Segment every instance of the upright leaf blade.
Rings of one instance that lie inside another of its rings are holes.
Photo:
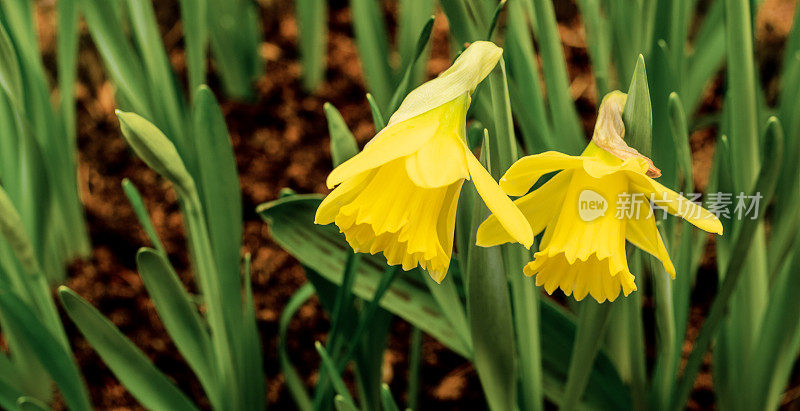
[[[239,267],[243,232],[241,193],[238,176],[236,159],[223,114],[212,92],[208,87],[202,86],[197,92],[192,116],[195,134],[195,144],[199,166],[198,186],[201,195],[211,242],[218,268],[225,282],[226,290],[221,290],[224,297],[241,296]]]
[[[181,20],[183,27],[185,43],[188,77],[188,88],[193,96],[201,85],[205,83],[206,71],[206,51],[208,43],[208,24],[207,17],[208,4],[207,0],[180,0]]]
[[[192,410],[197,409],[192,403],[174,384],[151,363],[141,350],[120,333],[116,327],[93,307],[71,290],[62,286],[59,290],[59,296],[66,312],[99,355],[126,388],[146,407],[153,409]]]
[[[371,0],[350,0],[350,5],[354,30],[363,72],[369,91],[374,95],[379,107],[383,110],[387,109],[391,98],[394,82],[394,76],[389,57],[388,33],[382,16],[381,3]]]
[[[555,149],[571,154],[577,154],[581,152],[585,144],[580,122],[569,91],[569,80],[564,56],[557,27],[555,12],[551,0],[533,0],[538,31],[538,36],[542,57],[544,77],[548,93],[548,100],[554,133],[561,139]]]
[[[13,330],[14,334],[20,336],[27,346],[34,354],[41,365],[45,368],[56,383],[69,407],[76,410],[91,410],[88,393],[79,369],[67,347],[59,341],[37,317],[26,303],[9,290],[1,290],[0,295],[0,310],[7,325]]]
[[[469,260],[466,272],[467,293],[467,307],[474,352],[474,363],[490,408],[494,410],[509,410],[515,408],[517,400],[515,336],[514,337],[511,305],[505,269],[499,248],[473,247],[469,253]],[[480,202],[473,211],[473,227],[477,227],[488,215],[488,209]],[[490,151],[486,141],[483,148],[484,153]],[[472,232],[472,244],[476,234]],[[497,144],[496,140],[490,144]]]
[[[356,155],[359,151],[355,138],[337,109],[331,104],[326,102],[323,106],[327,120],[330,137],[330,142],[331,154],[333,162],[333,166],[335,167]]]
[[[299,46],[301,56],[303,85],[306,90],[315,91],[324,79],[326,63],[327,19],[327,0],[297,0],[295,4],[298,24]]]
[[[143,248],[139,252],[136,259],[139,273],[152,299],[160,318],[179,351],[196,373],[203,385],[212,403],[216,406],[222,406],[215,382],[216,377],[210,337],[202,320],[188,293],[183,287],[174,270],[163,254],[152,249]]]

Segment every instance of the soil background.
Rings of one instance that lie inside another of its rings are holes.
[[[283,382],[277,359],[278,320],[285,303],[305,279],[300,265],[270,239],[267,227],[255,213],[256,205],[276,198],[284,186],[301,193],[327,193],[324,180],[331,167],[327,123],[321,106],[328,101],[338,108],[362,147],[374,133],[352,32],[346,0],[330,1],[326,82],[314,94],[303,91],[299,79],[301,69],[297,48],[297,30],[292,1],[260,0],[264,39],[259,50],[267,71],[255,84],[256,97],[250,102],[227,101],[212,70],[209,81],[222,104],[236,155],[243,197],[245,225],[244,251],[253,254],[252,274],[259,329],[262,340],[269,404],[272,409],[295,409]],[[84,26],[80,42],[78,103],[79,180],[93,247],[91,258],[71,265],[67,285],[91,302],[151,358],[157,367],[174,380],[178,386],[206,410],[209,405],[198,382],[169,339],[135,269],[135,251],[149,243],[122,190],[121,181],[127,177],[140,189],[157,231],[184,283],[192,290],[182,223],[174,193],[168,184],[133,155],[122,139],[114,112],[114,89],[107,79],[101,60]],[[480,385],[472,365],[426,336],[423,348],[420,408],[441,410],[485,408]],[[580,16],[573,0],[556,0],[556,12],[570,74],[571,89],[589,136],[593,127],[597,100]],[[776,77],[796,3],[791,0],[767,0],[758,17],[756,50],[769,97],[774,100],[779,83]],[[142,409],[135,399],[123,388],[65,315],[63,319],[95,405],[98,409]],[[315,383],[319,361],[313,342],[324,339],[330,323],[317,301],[313,299],[301,309],[289,329],[291,357],[310,388]],[[384,377],[398,400],[404,403],[410,326],[401,320],[395,320],[385,358]],[[163,40],[176,72],[185,77],[182,35],[177,0],[157,0],[155,6]],[[693,339],[717,287],[712,255],[708,256],[695,296],[689,337]],[[55,70],[55,18],[52,0],[38,1],[38,24],[47,67]],[[692,146],[697,186],[703,188],[707,179],[713,147],[714,129],[692,134]],[[450,64],[446,18],[439,12],[436,19],[428,75],[434,76]],[[714,408],[711,376],[706,365],[695,386],[689,409]],[[800,409],[800,373],[796,367],[783,407]],[[703,111],[719,109],[723,81],[720,76],[707,90]],[[383,2],[390,29],[394,28],[394,2]]]

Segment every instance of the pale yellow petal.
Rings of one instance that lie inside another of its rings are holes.
[[[365,172],[358,175],[335,188],[329,195],[324,198],[317,210],[315,217],[315,223],[325,225],[333,222],[341,207],[346,205],[354,200],[361,192],[374,172]]]
[[[514,163],[500,180],[499,184],[503,191],[512,196],[520,196],[526,194],[535,183],[545,174],[555,171],[576,168],[582,165],[584,158],[579,156],[571,156],[554,151],[550,151],[539,154],[527,156],[520,159]]]
[[[640,215],[639,219],[628,219],[626,226],[626,239],[637,247],[647,252],[661,261],[666,271],[670,274],[672,278],[675,278],[676,272],[668,252],[658,231],[653,213],[645,212],[646,216]]]
[[[493,43],[485,41],[475,41],[461,53],[450,68],[443,72],[436,78],[423,84],[410,92],[405,98],[398,109],[391,117],[388,124],[393,125],[407,120],[427,111],[431,110],[466,94],[471,94],[477,86],[492,70],[500,59],[502,54],[502,49]]]
[[[631,183],[631,189],[636,192],[644,193],[648,199],[654,198],[658,201],[655,205],[665,208],[671,214],[682,217],[697,227],[706,231],[722,235],[723,231],[723,226],[717,217],[702,207],[696,204],[654,180],[644,175],[634,172],[627,172]]]
[[[643,174],[648,170],[649,164],[644,158],[637,157],[624,160],[617,160],[617,162],[612,164],[600,158],[587,158],[583,165],[584,170],[591,176],[595,178],[601,178],[611,174],[623,171],[630,171]]]
[[[365,171],[373,169],[395,159],[404,157],[417,151],[436,135],[439,124],[439,112],[432,111],[384,129],[358,154],[334,169],[328,177],[327,186],[331,188]]]
[[[571,172],[565,171],[558,174],[536,190],[514,201],[514,203],[520,210],[531,226],[534,236],[543,231],[548,223],[556,216],[561,209],[567,186],[571,178]],[[487,247],[514,241],[510,234],[505,230],[496,216],[492,214],[480,225],[477,231],[477,245]]]
[[[406,157],[405,167],[410,178],[418,187],[433,188],[447,186],[469,177],[466,162],[464,145],[456,134],[446,134],[447,130],[440,130],[437,136],[431,139],[415,153]]]
[[[533,242],[533,234],[530,225],[522,213],[503,192],[489,173],[483,167],[471,152],[467,152],[466,156],[469,172],[477,191],[484,201],[491,212],[496,215],[501,225],[511,236],[516,241],[522,244],[529,249]]]
[[[605,289],[603,282],[603,277],[608,277],[605,273],[599,272],[589,272],[585,274],[590,278],[588,278],[589,290],[590,295],[599,303],[602,303],[606,300]]]
[[[455,225],[458,202],[460,192],[463,185],[463,180],[449,187],[443,203],[442,209],[438,219],[437,230],[442,249],[446,252],[448,262],[452,254],[454,238]],[[443,274],[437,282],[441,282],[444,276]]]
[[[606,297],[609,302],[613,302],[618,296],[620,292],[621,288],[619,279],[611,276],[603,275],[603,285]]]

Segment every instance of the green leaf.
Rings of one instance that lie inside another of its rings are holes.
[[[535,285],[534,280],[520,274],[521,268],[527,263],[530,253],[521,246],[510,246],[504,253],[504,257],[507,262],[506,272],[510,280],[516,337],[518,352],[521,390],[520,391],[520,403],[522,408],[532,410],[543,409],[543,395],[542,346],[540,332],[541,295]]]
[[[356,327],[352,335],[351,342],[348,346],[348,350],[338,364],[345,364],[349,359],[356,344],[352,343],[360,340],[373,322],[376,315],[380,309],[380,302],[394,281],[400,269],[399,267],[390,267],[382,277],[373,297],[361,314]]]
[[[505,8],[507,0],[500,0],[500,1],[495,8],[490,21],[489,26],[488,32],[485,38],[488,41],[492,41],[499,17],[502,12]]]
[[[299,0],[295,2],[298,28],[299,47],[302,65],[302,78],[304,88],[309,91],[313,91],[317,89],[325,77],[327,38],[327,0]]]
[[[18,61],[12,41],[4,27],[0,24],[0,86],[5,92],[14,106],[19,107],[22,105],[22,93],[21,88],[22,82],[22,78]]]
[[[789,379],[796,354],[800,348],[800,324],[796,320],[800,314],[800,282],[798,275],[800,271],[800,253],[795,252],[790,264],[781,273],[773,284],[769,305],[766,311],[757,345],[752,358],[757,359],[758,363],[754,368],[753,383],[750,393],[753,405],[765,409],[778,409],[786,386]]]
[[[680,93],[684,98],[689,116],[694,114],[702,100],[703,93],[711,79],[718,73],[725,63],[726,49],[724,14],[724,0],[714,0],[711,5],[695,38],[693,52],[688,58],[686,72]]]
[[[334,404],[337,411],[358,411],[358,409],[348,401],[345,397],[341,395],[337,395],[334,399]]]
[[[476,248],[470,251],[470,265],[467,271],[469,284],[467,296],[468,309],[474,352],[473,360],[491,410],[506,410],[513,409],[516,402],[516,370],[513,327],[509,297],[505,274],[500,255],[499,249],[488,249]]]
[[[385,359],[385,353],[389,339],[390,325],[394,317],[390,312],[380,309],[374,315],[368,333],[363,334],[356,353],[355,368],[357,387],[362,408],[372,410],[378,410],[381,406],[381,383],[383,376],[383,366]]]
[[[609,92],[609,86],[610,50],[611,34],[608,28],[608,23],[605,17],[601,11],[600,1],[596,0],[579,0],[578,4],[585,27],[586,32],[586,36],[593,74],[597,83],[598,95],[602,96]]]
[[[322,362],[321,369],[327,373],[338,395],[342,397],[347,405],[352,406],[355,410],[355,403],[347,387],[341,378],[333,360],[330,357],[323,345],[319,341],[315,342],[315,347],[321,358]]]
[[[434,0],[398,0],[398,24],[395,45],[401,57],[401,63],[400,67],[407,67],[411,61],[417,60],[411,78],[411,84],[416,84],[424,79],[426,72],[428,57],[427,55],[422,61],[418,61],[417,42],[419,34],[427,23],[434,12]],[[427,51],[422,53],[429,54]]]
[[[654,406],[660,409],[666,409],[668,405],[670,392],[675,379],[675,372],[680,353],[678,349],[682,348],[683,340],[679,341],[676,337],[675,313],[677,308],[682,311],[688,307],[676,305],[673,301],[673,295],[672,280],[664,269],[662,264],[650,256],[649,263],[655,304],[656,338],[657,357],[653,372],[653,380],[651,389]],[[689,273],[685,271],[680,271],[680,276],[689,277]]]
[[[418,401],[420,384],[420,373],[422,353],[422,348],[423,336],[421,330],[414,326],[411,332],[408,360],[408,387],[406,396],[407,400],[407,404],[406,409],[416,410]]]
[[[486,32],[476,25],[475,19],[472,18],[471,11],[467,8],[472,5],[462,0],[441,0],[439,3],[447,17],[451,32],[454,36],[457,43],[460,45],[482,39],[482,35]],[[483,21],[478,22],[483,24]]]
[[[383,409],[385,411],[399,411],[399,408],[392,396],[391,390],[387,384],[383,383],[381,386],[381,397]]]
[[[323,106],[327,120],[330,137],[330,149],[334,168],[356,155],[359,151],[355,138],[339,112],[332,104],[326,102]]]
[[[143,406],[152,409],[193,410],[197,409],[185,395],[163,374],[151,363],[144,353],[122,334],[115,326],[93,307],[70,289],[62,286],[59,290],[59,296],[65,311],[88,341],[118,379]]]
[[[352,314],[354,299],[352,287],[356,276],[358,266],[361,261],[361,255],[357,253],[348,254],[344,269],[342,282],[338,287],[333,309],[330,313],[331,317],[331,325],[326,346],[337,356],[342,339],[345,338],[346,330],[352,330],[355,326],[355,322]]]
[[[379,107],[371,93],[367,93],[366,98],[370,106],[373,122],[376,132],[376,134],[382,130],[386,126],[386,122]]]
[[[37,36],[36,27],[34,23],[34,15],[33,4],[29,2],[19,1],[5,1],[0,6],[0,11],[3,15],[3,23],[7,28],[11,37],[15,38],[22,54],[21,58],[25,59],[35,54],[38,50]]]
[[[744,2],[725,0],[725,21],[727,60],[727,82],[726,105],[729,115],[727,121],[729,127],[730,147],[734,192],[749,192],[763,169],[761,154],[762,144],[759,115],[761,94],[757,82],[753,40],[751,5]],[[721,406],[727,409],[734,393],[745,392],[751,385],[750,377],[754,363],[747,361],[752,354],[769,298],[769,279],[766,254],[766,235],[763,225],[752,233],[753,239],[742,253],[748,255],[738,289],[734,291],[732,303],[720,337],[720,349],[715,354],[715,379],[719,388]],[[747,222],[735,221],[734,225],[740,233]],[[774,157],[765,157],[767,162],[774,162]],[[729,259],[734,260],[739,257],[734,254]],[[762,191],[765,199],[770,198]]]
[[[37,399],[32,397],[22,396],[17,400],[16,405],[20,411],[46,411],[52,409],[43,402]]]
[[[469,333],[469,327],[464,304],[461,297],[461,293],[455,280],[457,267],[455,263],[451,263],[449,271],[452,275],[445,276],[441,283],[436,283],[427,272],[420,270],[420,276],[427,286],[431,295],[442,311],[442,312],[462,340],[465,346],[469,347],[469,352],[472,352],[472,343]]]
[[[560,408],[566,410],[573,410],[580,401],[588,384],[596,355],[601,347],[612,304],[598,304],[593,301],[586,301],[580,304],[581,309],[578,318],[577,333],[572,350],[567,381],[564,390],[563,400],[560,404]]]
[[[351,251],[343,237],[333,225],[321,226],[313,224],[313,216],[321,198],[316,195],[301,195],[281,199],[260,205],[257,211],[269,225],[272,238],[283,248],[327,279],[337,284],[341,283],[345,262]],[[408,273],[412,275],[399,275],[380,302],[382,307],[416,325],[462,356],[470,356],[470,351],[442,313],[436,302],[431,296],[425,285],[412,277],[415,273]],[[353,293],[360,298],[371,301],[385,269],[385,262],[381,256],[363,255],[353,286]]]
[[[684,182],[683,182],[686,192],[690,192],[694,189],[693,184],[691,149],[689,145],[688,127],[686,117],[681,100],[678,94],[673,92],[670,96],[668,105],[670,117],[670,127],[677,150],[679,168],[683,174]]]
[[[644,155],[650,157],[652,152],[652,109],[644,59],[642,55],[639,55],[630,84],[627,98],[625,106],[623,110],[623,121],[625,125],[625,138],[630,146],[634,148]]]
[[[569,82],[566,64],[557,27],[555,12],[551,0],[533,0],[538,31],[538,38],[549,105],[554,134],[561,139],[555,149],[570,154],[579,154],[585,146],[585,140],[580,122],[569,89]]]
[[[186,58],[186,63],[188,75],[188,88],[193,96],[201,85],[205,83],[206,79],[206,53],[208,42],[208,4],[207,0],[180,0],[181,22],[184,35]]]
[[[515,408],[517,400],[515,337],[510,299],[505,269],[499,248],[473,247],[470,251],[466,273],[467,309],[474,352],[473,361],[489,405],[492,410],[510,410]],[[487,207],[481,203],[473,211],[473,227],[477,227],[489,214]],[[487,159],[490,146],[486,140],[483,147],[484,159],[490,164],[497,160]],[[471,233],[473,243],[477,234]],[[490,143],[497,145],[497,137]]]
[[[136,260],[138,270],[145,286],[152,299],[160,318],[173,341],[180,352],[197,375],[210,399],[211,403],[218,407],[222,406],[215,381],[216,378],[210,337],[204,323],[191,299],[171,265],[167,260],[164,254],[152,249],[143,248],[139,250]]]
[[[20,263],[27,273],[32,276],[37,275],[41,272],[33,245],[27,233],[26,229],[20,216],[4,189],[0,186],[0,216],[0,233],[7,242],[15,254]]]
[[[213,1],[213,7],[209,9],[209,31],[214,60],[221,77],[226,94],[238,99],[251,97],[253,93],[252,83],[264,70],[264,62],[259,53],[259,46],[262,40],[262,33],[259,15],[259,8],[257,2],[236,0]]]
[[[385,110],[389,107],[389,102],[391,98],[394,82],[394,74],[392,68],[389,64],[389,54],[388,33],[382,15],[381,3],[373,0],[350,0],[350,8],[353,26],[362,69],[369,91],[374,96],[379,107]]]
[[[81,0],[81,11],[97,48],[104,61],[108,74],[113,80],[118,92],[124,100],[130,104],[130,109],[148,118],[153,118],[150,103],[149,87],[145,77],[145,71],[140,59],[126,38],[125,33],[120,27],[124,27],[117,9],[118,2],[105,0]]]
[[[395,89],[389,104],[389,108],[386,112],[394,113],[400,105],[404,96],[408,93],[411,84],[413,72],[416,63],[424,51],[428,43],[434,23],[434,16],[430,17],[423,27],[417,40],[413,59],[408,62],[405,68],[403,76]]]
[[[251,253],[246,253],[242,263],[244,274],[244,287],[243,316],[240,330],[234,331],[240,336],[237,341],[239,353],[238,360],[239,379],[243,386],[239,392],[242,397],[242,408],[247,409],[266,409],[266,397],[265,390],[266,381],[263,369],[263,359],[256,314],[256,309],[253,296],[251,266]]]
[[[742,220],[730,253],[730,261],[726,264],[722,283],[694,345],[681,377],[674,388],[670,409],[675,410],[682,409],[689,396],[707,350],[709,349],[725,315],[732,297],[745,268],[745,263],[753,251],[751,247],[754,241],[756,232],[762,224],[761,219],[775,190],[777,176],[780,170],[781,158],[782,135],[777,120],[771,119],[769,123],[764,153],[764,159],[770,159],[763,164],[751,193],[759,193],[763,196],[756,213],[760,218]]]
[[[78,367],[68,348],[41,321],[27,304],[11,291],[7,290],[0,290],[0,311],[3,315],[4,323],[11,331],[21,339],[29,350],[34,353],[38,361],[48,372],[58,386],[68,407],[75,410],[91,410],[89,395]]]
[[[0,407],[7,409],[13,409],[17,404],[17,399],[21,397],[22,393],[17,389],[4,381],[6,375],[2,375],[0,378]],[[18,375],[13,375],[15,376],[9,378],[18,378]],[[13,371],[16,373],[16,370]]]
[[[158,251],[165,255],[167,254],[163,244],[160,239],[150,218],[143,200],[138,190],[132,182],[125,177],[122,182],[123,190],[131,205],[139,221],[152,244]]]
[[[777,409],[791,371],[791,366],[800,345],[800,325],[795,320],[800,314],[800,302],[797,297],[800,283],[797,278],[798,268],[800,268],[800,253],[796,253],[797,247],[794,247],[795,255],[772,283],[769,300],[760,327],[753,355],[754,363],[748,364],[756,379],[752,380],[751,390],[747,398],[751,399],[752,406],[761,407],[765,409]],[[780,121],[772,116],[767,125],[767,134],[768,144],[780,144],[784,136]],[[781,162],[782,158],[779,154],[778,158],[765,157],[764,162]],[[768,201],[770,197],[766,197],[760,201]]]
[[[314,294],[314,288],[310,283],[306,283],[297,290],[289,300],[280,316],[278,338],[278,352],[281,370],[284,376],[285,384],[293,398],[297,409],[301,411],[312,411],[312,401],[305,387],[305,383],[291,362],[288,351],[287,337],[289,325],[293,317],[296,313]]]
[[[57,39],[57,62],[58,86],[60,97],[60,107],[65,131],[70,141],[74,141],[76,132],[75,127],[76,116],[75,93],[75,86],[77,74],[77,61],[79,32],[78,27],[79,21],[78,0],[62,0],[57,3],[58,28]]]
[[[518,1],[511,1],[507,15],[506,40],[504,58],[508,63],[511,84],[510,91],[512,102],[511,107],[519,126],[526,150],[530,154],[557,147],[558,142],[554,138],[542,91],[537,56],[533,46],[533,34],[530,29],[523,2]]]
[[[170,137],[182,153],[185,145],[182,137],[184,119],[183,104],[180,99],[169,61],[161,39],[161,36],[152,3],[138,0],[123,0],[127,7],[132,32],[150,85],[151,99],[150,103],[153,107],[154,122]]]
[[[514,129],[508,85],[506,79],[505,61],[501,59],[496,68],[489,76],[489,84],[492,110],[493,124],[491,138],[484,140],[484,148],[489,151],[489,170],[495,180],[499,180],[505,172],[519,157],[517,150],[517,141]]]
[[[217,265],[223,282],[221,291],[224,299],[237,300],[241,298],[240,271],[241,252],[243,231],[241,193],[235,157],[223,114],[211,90],[205,86],[201,86],[197,93],[192,113],[199,170],[199,175],[196,179],[201,196],[212,247]]]

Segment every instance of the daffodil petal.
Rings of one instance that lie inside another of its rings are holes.
[[[361,192],[369,180],[369,177],[375,173],[368,171],[360,174],[338,186],[327,196],[323,200],[317,210],[315,217],[315,223],[323,225],[333,223],[335,218],[341,207],[353,201]]]
[[[649,164],[646,159],[639,157],[635,157],[633,158],[629,158],[624,161],[620,160],[615,164],[609,164],[608,162],[593,158],[589,158],[583,163],[583,167],[586,172],[593,177],[600,178],[615,173],[623,171],[629,171],[636,172],[643,175],[649,168]]]
[[[682,217],[697,227],[706,231],[722,235],[723,231],[723,226],[716,216],[702,207],[696,204],[654,180],[644,175],[633,172],[627,172],[631,183],[631,189],[636,192],[644,193],[648,199],[656,199],[657,203],[653,205],[665,208],[671,214]]]
[[[571,156],[554,151],[550,151],[539,154],[527,156],[520,159],[514,163],[500,180],[499,184],[502,190],[508,194],[514,196],[520,196],[526,194],[542,175],[555,171],[570,169],[579,167],[584,163],[584,158],[577,156]]]
[[[409,93],[405,98],[398,109],[389,120],[388,126],[400,123],[440,106],[464,94],[471,94],[477,86],[492,70],[502,56],[502,49],[493,43],[486,41],[476,41],[466,48],[450,67],[436,78],[423,84]]]
[[[514,201],[515,204],[526,218],[531,227],[534,236],[544,230],[547,225],[560,211],[571,175],[571,171],[565,171],[558,174],[536,190]],[[515,241],[500,223],[496,215],[492,214],[480,225],[477,231],[477,245],[487,247]]]
[[[503,192],[488,172],[483,167],[471,152],[467,152],[466,156],[469,173],[473,181],[477,191],[484,201],[489,209],[498,219],[503,228],[509,233],[514,240],[522,244],[529,249],[533,242],[533,235],[531,227],[520,210],[514,204]]]
[[[660,260],[664,266],[665,269],[674,279],[676,274],[675,268],[658,230],[653,213],[646,213],[647,217],[633,218],[627,220],[626,229],[626,238],[629,242]]]
[[[443,202],[443,206],[437,224],[437,232],[442,249],[445,251],[448,262],[452,254],[455,225],[459,194],[463,185],[463,179],[449,187],[447,193]],[[439,284],[444,279],[447,269],[441,271],[435,272],[429,269],[429,272],[434,280]]]
[[[446,134],[452,131],[445,127],[439,129],[438,135],[430,140],[416,152],[406,157],[405,167],[410,178],[418,187],[433,188],[447,186],[459,180],[467,179],[469,175],[466,163],[464,145],[457,134]],[[464,126],[453,125],[458,128]]]
[[[438,118],[441,113],[435,110],[420,115],[420,116],[384,129],[358,154],[334,169],[328,177],[326,185],[330,188],[365,171],[370,170],[396,159],[404,157],[417,151],[436,135],[439,124]]]

